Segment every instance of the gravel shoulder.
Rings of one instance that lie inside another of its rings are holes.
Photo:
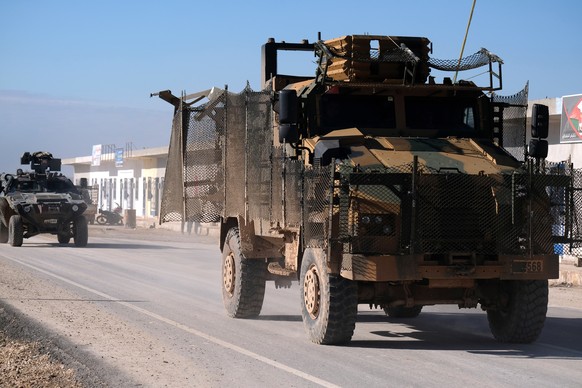
[[[132,386],[142,385],[144,378],[154,386],[174,371],[192,367],[187,360],[172,359],[169,363],[164,357],[164,347],[145,333],[129,330],[126,323],[99,309],[91,303],[83,303],[79,298],[49,282],[37,280],[21,269],[0,264],[0,386],[7,387],[41,386],[46,387],[87,387]],[[128,229],[116,227],[103,227],[91,226],[90,235],[95,236],[125,238],[133,240],[146,239],[162,239],[166,241],[192,241],[217,244],[216,236],[196,236],[165,229]],[[550,287],[549,307],[582,308],[582,287],[573,287],[567,284],[555,284]],[[132,355],[147,355],[147,365],[132,365]],[[60,304],[58,309],[52,310],[46,298],[58,300]],[[173,381],[173,386],[194,386],[192,381]],[[115,368],[120,363],[125,363],[125,370],[135,371],[128,375]],[[54,326],[43,321],[42,316],[51,315]],[[26,300],[26,311],[18,308]],[[200,375],[201,371],[192,370],[192,375]],[[106,360],[97,354],[107,354]],[[139,376],[147,369],[147,376]]]

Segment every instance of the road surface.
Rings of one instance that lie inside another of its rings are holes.
[[[460,310],[455,306],[426,307],[418,318],[411,320],[389,320],[382,311],[361,306],[353,339],[349,346],[319,346],[308,342],[300,317],[298,283],[290,289],[277,289],[269,282],[261,316],[254,320],[229,319],[223,309],[221,295],[220,253],[213,239],[198,240],[175,232],[137,231],[91,226],[89,245],[85,248],[58,245],[54,236],[42,235],[26,240],[21,248],[0,244],[0,300],[47,330],[48,336],[66,353],[77,359],[79,368],[92,371],[104,385],[113,386],[184,387],[263,386],[309,387],[360,386],[373,387],[396,386],[465,386],[484,387],[547,386],[578,387],[582,382],[582,306],[567,294],[557,303],[552,303],[553,290],[545,329],[538,342],[531,345],[498,344],[490,336],[485,313],[479,310]]]

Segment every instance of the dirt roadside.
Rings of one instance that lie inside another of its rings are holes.
[[[37,323],[13,308],[1,302],[5,295],[0,295],[0,387],[27,387],[31,386],[56,387],[90,387],[111,386],[113,381],[105,379],[96,369],[97,365],[79,362],[67,348],[66,340],[57,338],[41,324]],[[203,240],[209,243],[216,243],[216,238],[212,236],[196,236],[165,229],[128,229],[116,227],[101,227],[91,226],[91,236],[115,236],[134,240],[141,239],[161,238],[167,241]],[[582,308],[582,287],[573,287],[568,283],[560,284],[555,281],[550,289],[550,307],[559,307]],[[17,291],[25,286],[19,282],[19,274],[10,274],[0,268],[0,272],[8,278],[0,278],[0,286],[9,287]],[[107,325],[110,330],[114,330],[114,326],[108,316]],[[137,343],[131,343],[135,350],[139,351]],[[117,383],[123,382],[123,377],[118,377]],[[75,323],[70,323],[72,331]],[[143,351],[152,351],[145,348]]]

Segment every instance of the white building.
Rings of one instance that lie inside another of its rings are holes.
[[[107,210],[113,210],[118,204],[123,210],[134,209],[136,217],[145,220],[150,224],[156,221],[158,217],[168,152],[168,146],[138,150],[129,150],[118,149],[122,152],[113,152],[101,154],[97,162],[94,155],[62,159],[62,164],[73,167],[74,171],[72,179],[76,185],[80,185],[81,179],[86,178],[89,186],[95,187],[94,192],[98,202],[97,207]]]

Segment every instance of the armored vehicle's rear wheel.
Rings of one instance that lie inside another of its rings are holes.
[[[105,225],[107,222],[107,218],[102,215],[98,215],[95,221],[98,223],[96,224]]]
[[[57,238],[59,243],[62,244],[68,244],[70,241],[70,237],[69,235],[59,234],[58,233]]]
[[[241,253],[239,228],[233,228],[229,230],[224,243],[222,263],[223,283],[222,291],[223,297],[223,302],[229,316],[236,318],[250,318],[258,316],[261,310],[264,298],[266,278],[266,262],[262,260],[247,259]]]
[[[302,318],[309,337],[312,342],[319,344],[339,344],[349,342],[352,337],[357,317],[357,283],[336,275],[330,275],[328,269],[324,250],[306,249],[301,266],[300,282]]]
[[[536,340],[540,335],[544,325],[547,311],[548,297],[548,284],[547,280],[528,280],[524,281],[500,281],[500,297],[498,309],[489,309],[487,313],[490,329],[494,337],[500,342],[530,343]]]
[[[20,215],[12,215],[9,222],[8,233],[8,243],[12,246],[21,246],[23,243],[23,228],[22,219]]]
[[[0,243],[7,243],[8,241],[9,236],[8,233],[8,228],[5,226],[4,225],[0,219]]]
[[[411,307],[399,306],[392,307],[382,307],[387,316],[394,318],[413,318],[418,317],[422,310],[423,306],[415,306]]]
[[[85,216],[81,215],[74,220],[74,242],[75,246],[80,247],[85,247],[88,242],[88,225]]]

